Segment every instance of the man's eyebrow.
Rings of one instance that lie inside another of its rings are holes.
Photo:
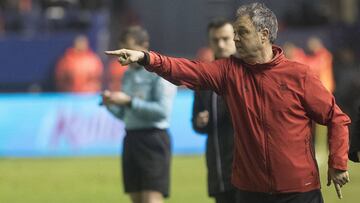
[[[242,25],[234,25],[233,27],[237,29],[248,29],[244,26]]]

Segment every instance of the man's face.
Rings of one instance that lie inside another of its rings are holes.
[[[234,32],[233,28],[231,24],[225,24],[224,26],[217,28],[213,28],[209,30],[209,43],[210,47],[214,53],[216,59],[217,58],[226,58],[235,53],[236,51],[234,40]]]
[[[262,43],[262,33],[257,31],[252,22],[249,16],[241,16],[237,18],[237,19],[234,23],[234,39],[237,52],[239,54],[240,58],[244,59],[256,57],[260,49],[261,51],[264,47],[264,43]]]

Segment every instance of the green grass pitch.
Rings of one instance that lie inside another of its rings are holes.
[[[127,196],[123,194],[121,183],[120,169],[120,162],[118,158],[114,157],[101,157],[97,158],[66,158],[32,159],[0,159],[0,203],[37,203],[41,202],[52,203],[99,203],[103,202],[112,203],[119,203],[130,202]],[[172,165],[171,197],[165,201],[171,203],[209,203],[213,201],[207,197],[206,186],[206,178],[205,161],[202,156],[174,156]],[[338,201],[334,188],[325,186],[326,182],[326,164],[320,164],[323,187],[322,191],[326,203],[349,203],[358,202],[360,187],[360,164],[350,164],[351,182],[343,188],[344,199]]]
[[[93,157],[91,158],[59,158],[37,159],[0,159],[0,203],[100,203],[104,202],[109,203],[121,203],[130,202],[129,198],[123,193],[120,168],[120,159],[116,157]],[[165,203],[209,203],[214,201],[207,197],[205,160],[203,156],[174,156],[172,161],[171,184],[171,197]],[[323,196],[326,203],[355,203],[359,202],[360,189],[360,164],[349,163],[350,182],[342,188],[344,198],[339,201],[333,186],[329,187],[326,186],[327,178],[327,151],[325,146],[326,136],[317,136],[316,154],[320,170]],[[323,126],[317,129],[319,134],[325,134]]]

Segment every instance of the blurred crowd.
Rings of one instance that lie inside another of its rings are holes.
[[[103,8],[107,1],[101,0],[0,0],[0,34],[5,34],[6,32],[10,32],[30,34],[35,34],[39,32],[50,31],[77,30],[85,29],[90,23],[92,12]]]
[[[351,118],[355,119],[358,106],[360,105],[360,91],[356,91],[360,89],[360,64],[353,49],[346,47],[338,49],[335,53],[331,53],[326,47],[320,38],[315,36],[313,36],[308,39],[305,47],[301,47],[291,42],[286,42],[283,46],[285,54],[288,58],[307,65],[314,71],[327,89],[335,95],[338,103],[342,108]]]
[[[62,92],[87,93],[92,93],[99,92],[104,88],[105,88],[111,91],[117,91],[121,89],[121,80],[125,71],[127,70],[127,67],[123,67],[118,63],[116,58],[109,61],[105,73],[103,63],[98,55],[90,48],[88,38],[83,35],[79,35],[74,40],[73,45],[66,50],[57,63],[55,70],[55,74],[56,90]]]

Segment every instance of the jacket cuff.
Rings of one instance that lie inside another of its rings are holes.
[[[150,57],[149,52],[142,51],[144,54],[144,58],[142,60],[138,61],[138,64],[142,66],[145,66],[150,64]]]
[[[331,169],[332,168],[340,170],[344,170],[344,171],[348,170],[348,168],[347,164],[348,160],[346,158],[345,160],[340,158],[333,157],[329,157],[328,165]]]

